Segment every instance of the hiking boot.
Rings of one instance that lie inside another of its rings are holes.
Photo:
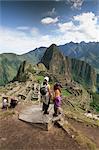
[[[47,112],[49,111],[45,112],[42,114],[47,114],[48,116],[49,112]]]
[[[57,117],[59,115],[54,113],[53,116],[53,117]]]
[[[59,116],[60,115],[63,113],[59,112]]]

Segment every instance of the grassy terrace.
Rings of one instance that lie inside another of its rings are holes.
[[[37,75],[36,78],[39,83],[42,83],[44,79],[44,77],[39,75]]]
[[[70,96],[71,95],[66,89],[62,88],[62,95],[65,96]]]
[[[90,105],[90,106],[96,110],[96,112],[99,112],[99,94],[98,93],[94,93],[92,94],[93,100]]]

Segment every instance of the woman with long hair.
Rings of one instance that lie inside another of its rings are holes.
[[[60,83],[56,83],[54,86],[54,112],[53,116],[55,117],[59,115],[60,113],[61,115],[61,100],[62,102],[61,93],[61,89],[62,87]]]

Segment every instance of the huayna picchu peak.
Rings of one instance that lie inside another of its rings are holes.
[[[66,82],[70,82],[71,80],[71,66],[70,68],[71,64],[69,58],[64,56],[60,51],[58,47],[54,44],[53,44],[48,48],[47,49],[44,54],[41,60],[41,64],[42,62],[48,70],[50,72],[54,75],[59,76],[61,76],[62,79],[64,77],[66,81]]]

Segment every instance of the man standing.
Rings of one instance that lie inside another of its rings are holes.
[[[49,114],[48,110],[50,102],[51,93],[50,90],[50,86],[48,82],[49,82],[49,77],[46,76],[44,79],[43,84],[42,82],[40,90],[41,96],[41,98],[43,102],[42,111],[44,111],[44,114]]]

